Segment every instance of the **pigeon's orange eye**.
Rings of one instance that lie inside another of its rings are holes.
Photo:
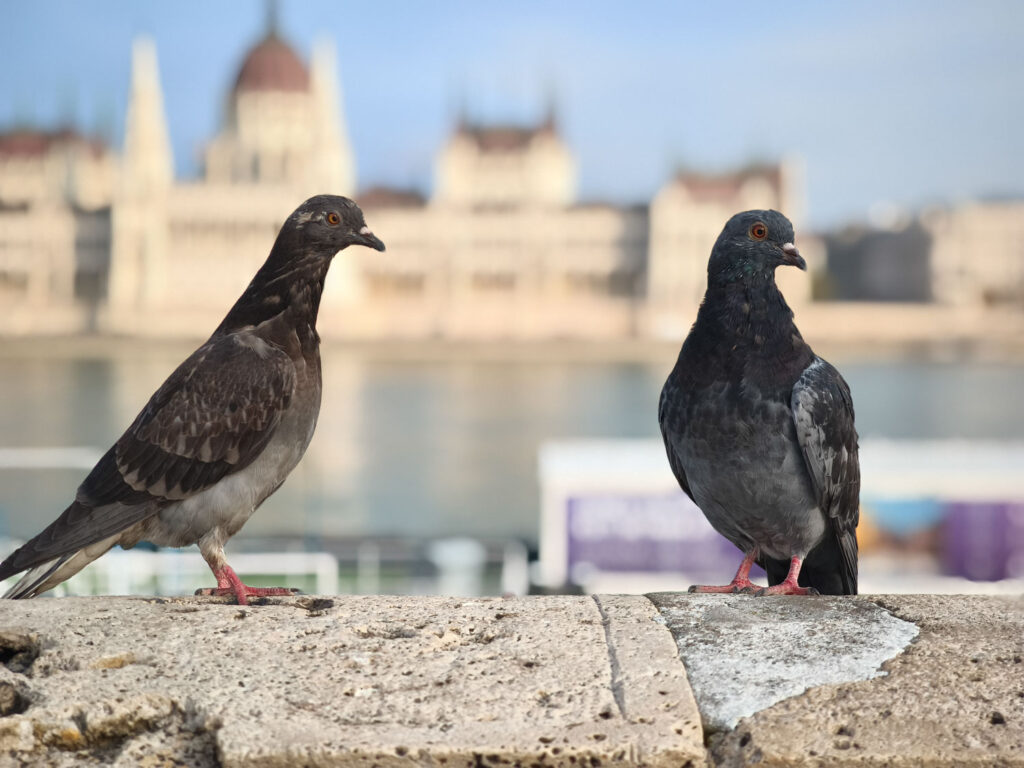
[[[766,238],[768,233],[766,225],[761,222],[755,222],[751,227],[749,233],[751,238],[755,240],[762,241]]]
[[[340,222],[340,218],[337,213],[332,211],[328,213],[325,218],[326,222],[331,226],[337,226]]]

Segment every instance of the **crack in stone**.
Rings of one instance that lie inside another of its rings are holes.
[[[620,665],[615,647],[611,637],[610,626],[610,619],[598,595],[591,595],[601,617],[609,661],[611,676],[611,688],[620,716],[626,718],[623,684]]]

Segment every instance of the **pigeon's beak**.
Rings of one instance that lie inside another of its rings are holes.
[[[355,244],[363,245],[374,249],[381,252],[385,251],[385,246],[383,242],[373,234],[367,226],[363,226],[358,233],[352,233],[352,239]]]
[[[783,253],[782,263],[789,265],[795,266],[802,270],[806,271],[807,266],[805,261],[795,244],[790,242],[782,245],[781,249]]]

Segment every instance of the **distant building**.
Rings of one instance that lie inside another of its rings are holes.
[[[926,302],[932,300],[932,280],[930,268],[931,237],[918,221],[911,221],[900,226],[884,229],[865,227],[849,227],[826,237],[827,267],[822,290],[826,299],[844,300],[908,302]]]
[[[931,265],[931,285],[935,299],[943,303],[957,305],[992,305],[1009,304],[1024,305],[1024,199],[973,201],[953,207],[933,209],[925,214],[922,221],[932,240]]]
[[[438,159],[434,198],[438,205],[467,210],[525,208],[555,208],[570,206],[576,198],[576,170],[574,160],[558,133],[554,113],[550,112],[539,127],[472,125],[463,119]]]
[[[228,98],[223,124],[204,152],[200,179],[175,181],[155,48],[146,40],[135,43],[123,152],[118,159],[102,144],[71,134],[0,135],[0,292],[16,310],[0,316],[0,333],[73,332],[91,328],[123,334],[200,335],[210,331],[263,261],[284,218],[306,197],[323,191],[353,196],[357,178],[330,45],[317,47],[309,67],[281,37],[272,19],[264,36],[244,57]],[[389,250],[383,254],[353,247],[335,261],[320,312],[325,337],[519,338],[680,336],[691,321],[703,291],[708,253],[726,218],[750,207],[774,207],[787,212],[801,231],[800,168],[792,162],[718,174],[680,173],[671,179],[647,207],[579,202],[575,161],[551,111],[536,125],[480,125],[461,119],[437,158],[432,196],[413,191],[371,187],[357,198]],[[780,277],[791,305],[807,297],[809,280],[797,272]]]
[[[932,302],[949,307],[975,307],[1024,306],[1024,200],[978,200],[927,210],[917,218],[899,217],[894,224],[879,227],[851,226],[826,236],[827,268],[818,281],[818,298],[829,300],[908,302]]]
[[[372,336],[525,337],[629,336],[635,333],[637,303],[642,300],[647,244],[646,209],[575,203],[576,173],[574,160],[559,134],[552,114],[538,126],[482,126],[461,122],[438,158],[434,197],[418,200],[406,193],[377,190],[359,198],[373,227],[386,238],[389,256],[352,252],[362,279],[358,310],[350,313],[348,331]]]
[[[0,306],[4,307],[1,330],[8,333],[66,333],[90,327],[93,321],[92,312],[105,295],[111,246],[110,207],[116,160],[104,143],[69,130],[50,132],[16,130],[0,135]]]

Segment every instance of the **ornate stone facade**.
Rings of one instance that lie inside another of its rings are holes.
[[[229,96],[222,128],[206,148],[199,180],[175,181],[155,48],[147,40],[135,43],[123,152],[118,162],[105,146],[71,134],[52,137],[26,161],[14,133],[0,139],[0,289],[20,310],[0,320],[0,333],[72,332],[90,328],[121,334],[198,335],[209,333],[264,259],[283,219],[307,196],[324,192],[355,195],[355,165],[341,106],[333,50],[326,44],[315,49],[309,68],[272,26],[243,60]],[[438,156],[432,196],[374,187],[357,196],[373,229],[388,243],[384,254],[351,248],[336,259],[321,308],[321,328],[326,338],[610,338],[652,334],[678,337],[691,318],[702,293],[708,252],[724,221],[739,209],[770,206],[789,212],[800,230],[799,167],[792,162],[715,175],[678,173],[647,207],[577,202],[575,162],[551,113],[535,126],[476,125],[462,120]],[[807,295],[809,282],[801,274],[786,293],[792,304]]]
[[[244,59],[228,102],[223,128],[206,149],[203,177],[195,182],[174,182],[155,51],[149,42],[138,42],[133,52],[132,81],[121,169],[113,205],[113,238],[108,299],[101,313],[102,328],[118,333],[201,334],[213,327],[262,263],[284,218],[305,198],[326,191],[353,196],[354,164],[338,103],[333,50],[326,43],[316,50],[310,71],[272,27]]]
[[[0,319],[0,332],[11,334],[41,333],[46,334],[74,332],[93,326],[93,310],[104,297],[110,250],[110,203],[115,174],[115,159],[105,145],[68,129],[50,133],[17,129],[0,136],[0,304],[5,308]]]

